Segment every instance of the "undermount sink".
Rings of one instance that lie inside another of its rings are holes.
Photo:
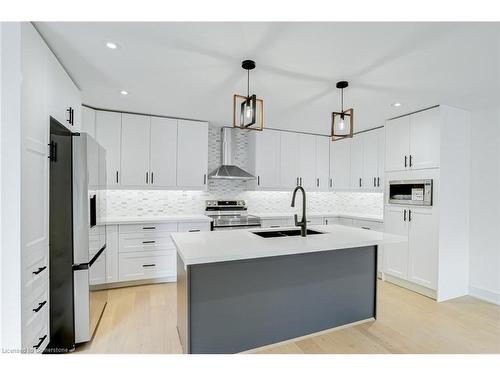
[[[264,238],[286,237],[294,236],[298,236],[302,235],[300,229],[285,229],[285,230],[263,231],[256,232],[252,232],[252,233]],[[324,234],[324,232],[320,232],[315,230],[307,229],[307,230],[306,234],[309,235]]]

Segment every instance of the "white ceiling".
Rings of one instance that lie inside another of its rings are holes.
[[[169,23],[35,23],[38,29],[81,89],[84,103],[95,107],[207,120],[218,125],[230,125],[232,120],[232,94],[246,94],[246,74],[241,68],[242,59],[255,59],[257,67],[251,74],[250,90],[265,101],[265,123],[267,127],[291,129],[327,134],[329,130],[331,111],[339,109],[340,101],[335,82],[344,79],[350,82],[345,99],[346,105],[355,109],[356,130],[379,126],[387,118],[436,104],[445,104],[470,109],[498,104],[499,66],[499,24],[475,23]],[[120,45],[115,51],[105,47],[107,40]],[[396,101],[404,103],[399,109],[389,105]],[[119,93],[124,88],[130,94],[125,97]]]

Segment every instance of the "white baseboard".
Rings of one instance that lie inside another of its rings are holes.
[[[383,280],[399,286],[413,291],[435,300],[437,299],[437,293],[436,291],[417,284],[385,273],[383,275]]]
[[[478,299],[482,300],[498,305],[500,305],[500,293],[492,291],[485,289],[469,286],[469,295]]]

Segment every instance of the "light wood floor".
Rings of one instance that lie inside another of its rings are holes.
[[[291,343],[283,344],[255,352],[273,354],[334,353],[500,353],[500,307],[469,297],[465,297],[441,303],[386,282],[379,281],[378,290],[378,320],[304,339]],[[176,283],[167,283],[132,287],[110,290],[108,304],[92,342],[79,347],[76,353],[182,353],[176,329]]]

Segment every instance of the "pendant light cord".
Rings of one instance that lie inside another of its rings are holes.
[[[251,71],[247,70],[247,99],[249,96],[249,72]]]
[[[341,110],[342,114],[344,112],[343,109],[344,96],[343,91],[344,90],[342,87],[341,92]]]

